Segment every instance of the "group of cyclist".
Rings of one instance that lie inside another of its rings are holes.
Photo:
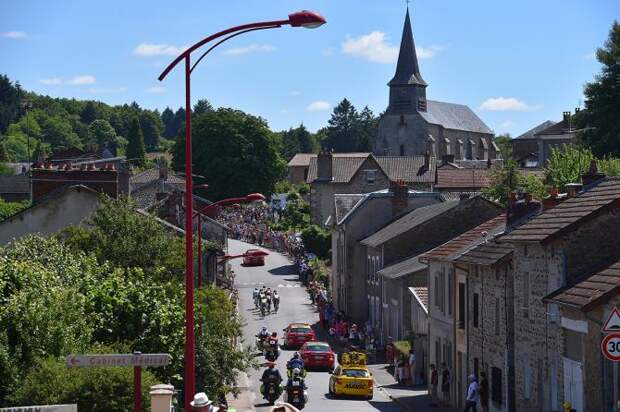
[[[253,298],[254,302],[256,308],[258,308],[263,316],[271,311],[272,304],[275,312],[279,310],[280,297],[277,290],[273,290],[263,285],[262,288],[254,288],[253,294]]]

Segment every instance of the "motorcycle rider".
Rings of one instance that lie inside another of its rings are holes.
[[[260,291],[256,286],[253,291],[253,299],[256,307],[257,305],[258,307],[258,300],[260,293]]]
[[[279,371],[279,370],[274,367],[276,366],[275,362],[269,362],[266,364],[268,368],[264,371],[260,380],[262,383],[260,387],[260,393],[265,395],[265,385],[270,382],[275,382],[278,386],[277,390],[279,394],[282,390],[281,383],[283,379]]]
[[[266,326],[263,326],[260,331],[256,336],[258,339],[261,346],[265,343],[269,336],[269,332]]]
[[[274,291],[273,294],[272,299],[274,307],[274,308],[277,312],[279,306],[280,298],[280,297],[277,291]]]
[[[289,377],[289,379],[292,375],[292,371],[295,369],[299,369],[302,377],[306,377],[305,365],[298,352],[295,352],[293,356],[287,363],[287,373]]]
[[[279,345],[278,341],[277,332],[273,331],[275,332],[272,332],[270,337],[267,339],[267,343],[266,352],[270,350],[274,351],[276,355],[276,357],[279,353]]]

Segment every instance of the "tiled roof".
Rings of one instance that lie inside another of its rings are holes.
[[[620,261],[613,264],[605,269],[586,278],[572,286],[558,290],[543,299],[547,301],[570,306],[578,308],[584,311],[588,311],[607,301],[620,293]]]
[[[516,137],[515,139],[532,139],[536,137],[534,135],[541,131],[546,129],[555,124],[555,122],[548,120],[531,129]]]
[[[408,288],[411,292],[417,299],[422,305],[424,309],[428,312],[428,287],[410,287]]]
[[[466,195],[470,198],[472,198],[481,194],[481,192],[475,191],[443,191],[442,189],[441,194],[442,198],[446,201],[460,200],[461,196],[462,195]]]
[[[435,187],[439,189],[444,188],[479,188],[488,187],[489,185],[488,169],[468,169],[462,168],[458,169],[448,168],[439,168],[437,171],[437,181]]]
[[[26,175],[16,175],[14,176],[0,176],[0,193],[10,194],[25,193],[30,193],[30,188],[29,177]]]
[[[427,112],[418,112],[428,123],[440,125],[447,129],[461,130],[489,134],[494,133],[489,128],[468,106],[438,101],[427,100]]]
[[[390,223],[371,235],[361,241],[360,243],[367,246],[376,247],[393,238],[408,231],[417,226],[458,206],[459,201],[450,201],[417,208],[407,213],[403,216]]]
[[[498,244],[494,239],[483,243],[468,250],[455,259],[455,262],[476,264],[486,266],[491,266],[496,264],[513,253],[513,249],[510,245],[504,244]]]
[[[142,186],[148,184],[155,182],[159,180],[159,168],[152,168],[144,171],[135,175],[131,176],[130,181],[133,190]],[[165,183],[169,184],[178,185],[182,186],[184,189],[185,182],[184,178],[173,173],[169,171],[168,176]]]
[[[425,253],[420,257],[420,261],[425,262],[432,260],[452,260],[468,249],[483,242],[485,238],[489,238],[498,233],[500,233],[505,229],[505,214],[501,214],[443,244]]]
[[[542,135],[563,135],[568,134],[573,132],[569,130],[570,124],[563,120],[554,124],[542,130],[540,130],[534,134],[534,137],[538,137]]]
[[[294,155],[292,159],[288,162],[288,167],[295,166],[309,166],[311,157],[316,157],[316,154],[310,153],[299,153]]]
[[[379,275],[389,279],[397,279],[410,274],[426,269],[427,265],[419,262],[419,256],[415,256],[392,265],[386,267],[382,269],[377,272]]]
[[[544,242],[550,240],[554,237],[571,230],[576,225],[611,207],[620,206],[620,177],[610,177],[601,180],[599,183],[585,191],[580,192],[577,196],[564,201],[553,208],[546,211],[506,235],[501,237],[501,241],[520,242]]]
[[[379,166],[391,181],[395,181],[402,180],[408,183],[415,182],[433,182],[435,171],[435,159],[431,156],[429,164],[429,169],[419,176],[418,174],[424,163],[424,156],[373,156]],[[333,183],[349,183],[356,173],[368,157],[373,155],[369,153],[344,153],[340,154],[333,154],[332,163]],[[307,183],[312,183],[317,177],[317,158],[315,156],[310,158],[310,162],[307,179]]]

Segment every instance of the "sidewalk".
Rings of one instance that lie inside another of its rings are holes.
[[[253,392],[249,388],[248,376],[244,373],[240,373],[237,379],[237,387],[240,391],[239,395],[235,398],[232,394],[228,394],[226,398],[228,402],[229,408],[233,408],[236,409],[236,412],[246,412],[255,410],[254,406],[255,396]]]

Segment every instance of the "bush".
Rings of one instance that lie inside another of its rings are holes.
[[[325,259],[329,258],[329,253],[331,246],[331,233],[329,230],[323,229],[316,225],[311,225],[302,230],[301,235],[306,250],[315,254],[319,257]]]
[[[411,345],[409,341],[397,341],[393,343],[395,348],[396,353],[406,358],[408,358],[411,349]]]

